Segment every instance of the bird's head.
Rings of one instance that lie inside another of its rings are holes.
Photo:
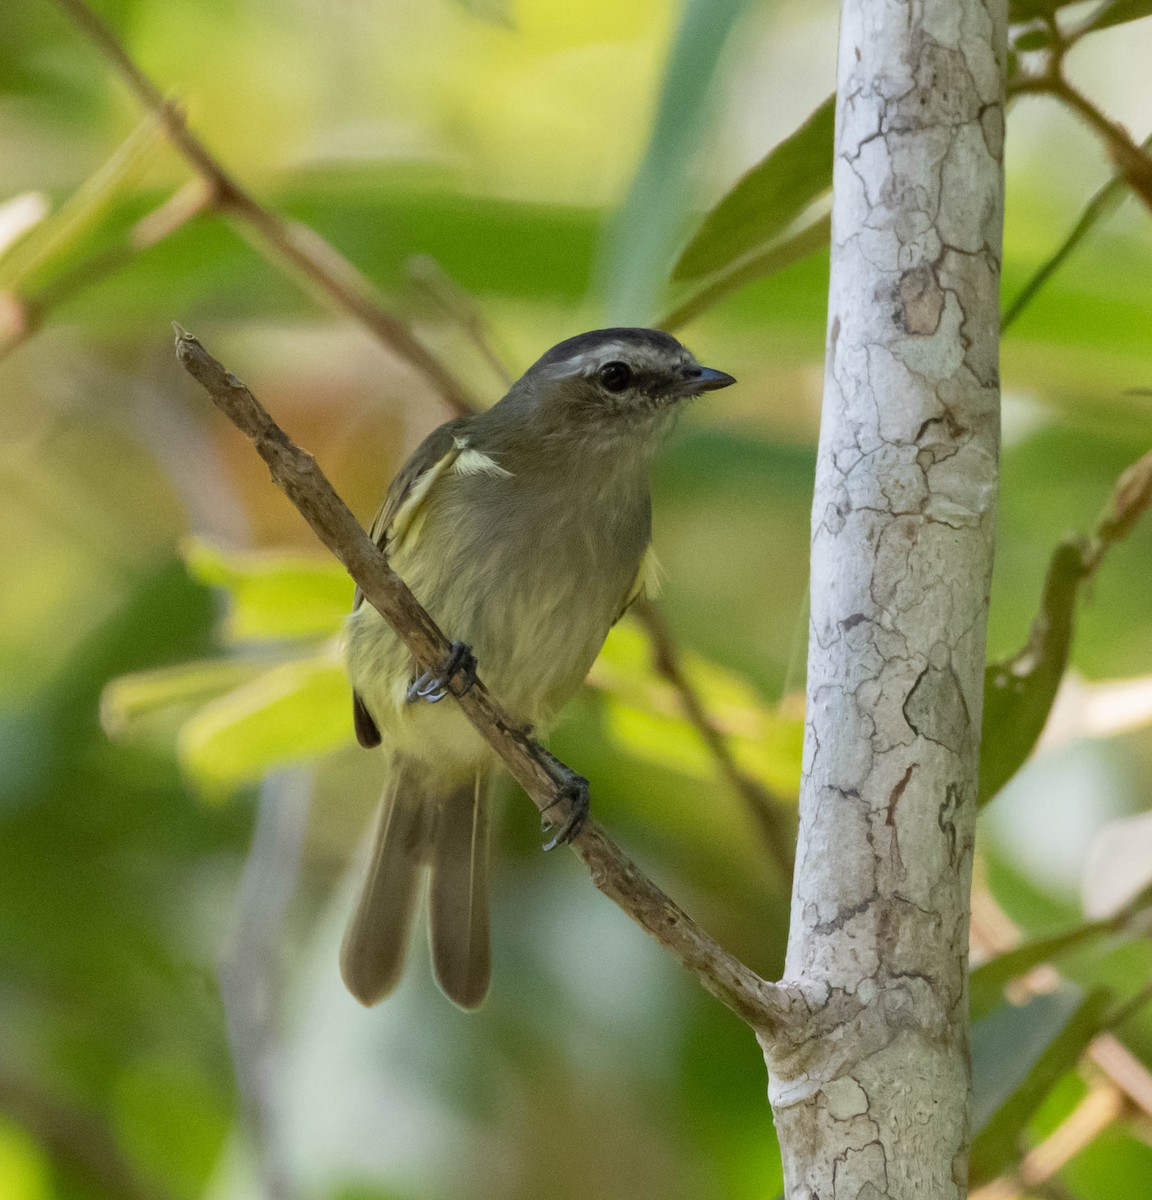
[[[559,343],[539,359],[516,384],[510,397],[532,405],[538,418],[552,431],[640,437],[665,427],[685,400],[735,383],[733,376],[700,365],[692,354],[672,336],[659,330],[640,328],[613,328],[585,333]]]

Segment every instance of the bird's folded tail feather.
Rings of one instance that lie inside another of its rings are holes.
[[[341,950],[341,972],[348,990],[364,1005],[373,1005],[392,992],[402,975],[425,868],[430,868],[429,937],[436,979],[448,997],[463,1008],[475,1008],[485,997],[490,977],[488,923],[488,828],[486,771],[451,788],[425,763],[397,753],[393,757],[364,880]]]
[[[490,980],[488,901],[488,790],[486,773],[479,770],[468,784],[445,794],[441,801],[430,866],[428,922],[432,964],[439,985],[449,998],[464,1009],[476,1008],[486,996]]]

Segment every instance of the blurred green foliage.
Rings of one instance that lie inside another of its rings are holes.
[[[0,562],[0,1195],[17,1200],[69,1197],[678,1197],[773,1198],[783,1185],[759,1054],[750,1036],[676,971],[565,860],[540,856],[535,818],[519,796],[507,796],[495,880],[495,982],[489,1003],[471,1018],[440,1002],[422,965],[384,1008],[362,1013],[341,990],[335,966],[348,869],[379,786],[377,759],[355,749],[336,640],[352,587],[171,361],[169,319],[201,332],[311,451],[366,520],[395,468],[443,412],[416,377],[218,216],[202,213],[146,248],[149,217],[188,181],[187,169],[57,7],[41,0],[10,8],[1,45],[0,326]],[[833,4],[675,5],[665,0],[429,4],[402,0],[348,6],[110,0],[99,9],[163,90],[176,89],[194,126],[263,203],[316,229],[379,285],[429,344],[489,400],[501,391],[495,371],[411,266],[428,255],[472,300],[499,356],[516,372],[556,339],[606,319],[693,300],[686,341],[742,383],[686,417],[655,470],[657,545],[669,578],[661,604],[684,652],[684,667],[745,772],[774,791],[788,820],[799,777],[808,523],[823,351],[828,235],[813,204],[826,192],[836,21]],[[1151,527],[1137,522],[1071,607],[1057,653],[1041,653],[1028,721],[990,701],[999,773],[981,839],[976,945],[995,945],[982,911],[1009,917],[1026,941],[973,975],[980,1177],[1011,1169],[1023,1148],[1058,1133],[1099,1073],[1076,1064],[1095,1029],[1113,1018],[1142,1071],[1152,1062],[1152,1025],[1140,1003],[1152,972],[1139,869],[1115,864],[1130,904],[1102,909],[1091,846],[1110,822],[1142,813],[1152,792],[1152,708],[1134,685],[1152,676]],[[1087,534],[1120,475],[1152,443],[1151,370],[1152,244],[1146,212],[1122,200],[1100,148],[1064,114],[1022,102],[1010,116],[1004,296],[1015,297],[1058,255],[1006,337],[1003,487],[989,646],[993,660],[1019,661],[1054,550],[1068,532]],[[595,809],[659,880],[748,964],[771,976],[783,966],[789,886],[765,855],[754,817],[721,778],[635,625],[621,623],[553,744],[593,781]],[[1089,11],[1076,68],[1132,123],[1147,109],[1148,6],[1117,1]],[[1106,1200],[1146,1194],[1148,1122],[1125,1116],[1071,1155],[1057,1176],[1061,1195]],[[1024,769],[1063,673],[1065,650],[1074,678]],[[1013,4],[1022,23],[1062,6]]]

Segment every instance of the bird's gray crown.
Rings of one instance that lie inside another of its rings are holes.
[[[529,370],[529,375],[551,375],[555,377],[591,373],[604,364],[618,357],[634,368],[665,370],[678,366],[696,363],[694,357],[676,338],[660,330],[622,327],[590,331],[564,340],[550,349]]]

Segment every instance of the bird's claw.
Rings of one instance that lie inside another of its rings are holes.
[[[436,704],[450,694],[459,697],[464,695],[475,685],[477,677],[477,661],[468,643],[456,641],[452,643],[450,652],[442,667],[437,672],[425,672],[410,682],[406,691],[406,702],[411,703],[423,702]],[[454,681],[459,675],[459,681],[454,687]]]
[[[542,849],[546,852],[571,841],[579,835],[587,820],[590,808],[590,793],[588,780],[545,751],[552,766],[557,788],[552,800],[541,812],[541,826],[544,833],[556,828],[556,831]],[[548,815],[556,808],[567,808],[567,816],[559,825]]]

